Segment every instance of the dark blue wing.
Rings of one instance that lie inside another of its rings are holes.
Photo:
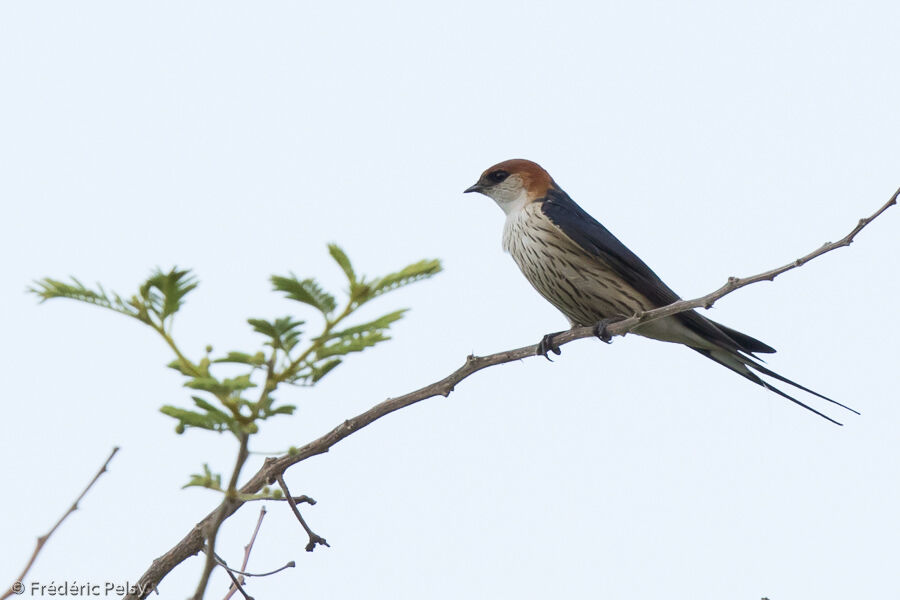
[[[587,213],[562,190],[555,186],[550,188],[541,206],[542,213],[568,237],[586,251],[602,260],[619,274],[623,280],[658,307],[670,304],[681,298],[670,288],[640,259],[602,225]],[[771,353],[776,351],[762,342],[744,334],[717,324],[694,311],[687,311],[674,316],[692,330],[707,339],[717,342],[728,348],[738,349],[747,352]]]

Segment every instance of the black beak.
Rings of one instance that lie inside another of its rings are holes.
[[[464,190],[464,192],[462,193],[480,192],[483,190],[483,186],[478,183],[477,183]]]

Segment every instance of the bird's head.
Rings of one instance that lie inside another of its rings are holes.
[[[492,198],[508,215],[527,204],[546,197],[548,189],[553,186],[553,180],[547,172],[537,164],[531,161],[523,159],[512,159],[497,164],[484,171],[478,181],[463,192],[477,192]]]

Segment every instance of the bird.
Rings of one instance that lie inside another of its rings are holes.
[[[609,343],[606,328],[610,323],[678,301],[680,297],[646,264],[608,230],[568,196],[543,167],[527,159],[509,159],[486,169],[475,184],[466,189],[463,193],[480,193],[492,199],[506,213],[502,245],[537,292],[564,314],[572,327],[593,326],[598,337]],[[857,414],[856,410],[799,384],[767,368],[756,355],[774,353],[775,349],[757,339],[711,320],[693,309],[636,326],[631,333],[661,341],[682,344],[749,380],[837,425],[841,423],[781,390],[759,376],[764,375],[825,400]],[[549,359],[548,352],[561,353],[552,340],[559,332],[543,336],[536,353]]]

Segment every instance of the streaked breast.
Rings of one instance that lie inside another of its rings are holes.
[[[619,315],[628,316],[653,307],[643,295],[638,293],[601,259],[585,251],[566,236],[544,216],[539,203],[531,203],[508,215],[503,231],[503,247],[513,258],[526,278],[539,293],[565,315],[573,325],[592,325],[604,318]]]

